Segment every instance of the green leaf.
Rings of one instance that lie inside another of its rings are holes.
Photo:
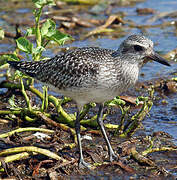
[[[148,97],[139,96],[138,98],[137,96],[136,103],[140,101],[148,101]]]
[[[3,55],[3,57],[10,61],[20,61],[20,59],[14,54],[6,54],[8,55]]]
[[[4,32],[1,28],[0,30],[0,39],[1,41],[4,37]]]
[[[138,107],[140,100],[139,102],[139,98],[136,98],[136,104]]]
[[[41,34],[44,40],[44,38],[45,38],[51,41],[55,41],[57,44],[62,45],[66,42],[64,41],[71,40],[72,40],[72,37],[69,35],[62,33],[57,30],[56,31],[56,26],[55,22],[50,19],[48,19],[42,26],[41,30]]]
[[[26,38],[22,37],[21,37],[16,40],[17,46],[20,50],[24,52],[29,54],[32,53],[33,44],[29,42]]]
[[[34,48],[32,49],[32,53],[36,55],[37,54],[39,54],[43,52],[44,50],[45,52],[45,48],[41,46],[40,47]]]
[[[13,108],[17,107],[15,103],[15,96],[13,95],[9,98],[8,102],[11,107],[12,108]]]
[[[52,6],[56,5],[54,1],[55,0],[33,0],[31,1],[35,4],[36,8],[41,8],[46,5],[48,5]]]
[[[30,27],[32,28],[28,28],[26,33],[26,37],[27,36],[35,35],[36,33],[36,28],[34,27]]]
[[[118,97],[115,97],[113,100],[106,102],[106,105],[111,106],[119,105],[117,106],[125,105],[126,104],[124,100],[122,100]]]
[[[46,19],[48,20],[42,25],[41,32],[42,37],[45,36],[49,37],[53,35],[56,31],[56,26],[55,22],[50,19]]]
[[[7,61],[20,61],[20,59],[14,54],[7,54],[0,56],[0,66],[4,65],[4,63],[5,65]]]
[[[15,72],[11,74],[10,79],[12,80],[19,79],[21,77],[22,78],[23,76],[23,78],[27,76],[25,75],[21,72],[22,71],[16,70]]]
[[[19,77],[23,77],[24,75],[21,71],[17,70],[16,70],[14,75]]]
[[[50,39],[48,40],[53,40],[54,41],[60,45],[63,45],[66,41],[74,39],[71,37],[72,36],[59,32],[57,29],[54,34],[51,36],[46,38]]]
[[[173,81],[177,81],[177,77],[173,77],[172,79]]]

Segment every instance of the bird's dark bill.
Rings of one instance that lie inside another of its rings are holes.
[[[160,54],[155,53],[147,57],[150,58],[152,60],[160,63],[167,66],[172,66],[166,61],[168,60],[166,60],[159,55]]]

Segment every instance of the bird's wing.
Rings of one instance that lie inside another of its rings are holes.
[[[73,86],[77,87],[81,87],[85,85],[83,84],[89,83],[89,81],[95,81],[96,83],[96,76],[99,72],[99,67],[100,63],[104,63],[104,60],[109,59],[111,55],[110,55],[112,51],[111,50],[89,47],[91,48],[78,48],[74,50],[66,52],[67,53],[62,53],[49,60],[33,62],[8,62],[11,66],[36,79],[44,83],[53,85],[54,86],[59,89],[64,89]]]

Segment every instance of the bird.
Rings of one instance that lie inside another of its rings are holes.
[[[79,151],[79,157],[78,164],[80,168],[90,168],[90,164],[84,161],[80,131],[80,113],[82,110],[84,105],[93,102],[97,103],[99,106],[97,117],[97,122],[108,148],[109,159],[111,162],[118,159],[118,155],[113,150],[110,142],[106,133],[102,119],[104,104],[106,101],[110,100],[124,92],[129,88],[134,86],[137,81],[141,67],[150,60],[155,61],[167,66],[171,65],[156,52],[155,53],[153,42],[145,36],[138,34],[134,34],[127,37],[120,45],[117,50],[114,50],[96,47],[83,47],[72,50],[68,50],[67,52],[63,52],[48,60],[38,61],[7,61],[12,68],[16,69],[29,76],[39,81],[58,93],[71,98],[76,102],[77,108],[77,112],[75,124],[75,129],[77,137],[77,143]]]

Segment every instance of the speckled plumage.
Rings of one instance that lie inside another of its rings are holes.
[[[126,90],[129,86],[134,84],[137,81],[139,69],[137,65],[130,66],[124,54],[115,54],[120,51],[116,51],[94,47],[85,47],[83,48],[79,48],[60,54],[49,60],[42,61],[38,62],[13,62],[17,65],[10,65],[26,74],[48,85],[54,90],[65,95],[70,97],[75,100],[80,108],[85,104],[91,102],[95,102],[100,103],[113,98],[117,95]],[[134,57],[130,57],[131,59]]]
[[[7,62],[13,67],[49,86],[55,91],[72,98],[77,104],[79,112],[76,121],[76,130],[80,154],[79,164],[87,167],[88,165],[83,159],[80,137],[79,113],[84,105],[90,102],[95,102],[101,104],[100,107],[97,120],[107,144],[109,152],[110,160],[116,156],[113,151],[104,129],[101,118],[102,114],[103,104],[104,102],[113,98],[129,88],[129,87],[134,85],[138,79],[139,70],[146,61],[147,58],[154,60],[166,65],[170,65],[166,61],[154,52],[153,47],[153,42],[145,37],[140,35],[132,35],[127,38],[120,46],[117,51],[95,47],[88,47],[80,48],[63,53],[60,54],[49,60],[37,62]]]

